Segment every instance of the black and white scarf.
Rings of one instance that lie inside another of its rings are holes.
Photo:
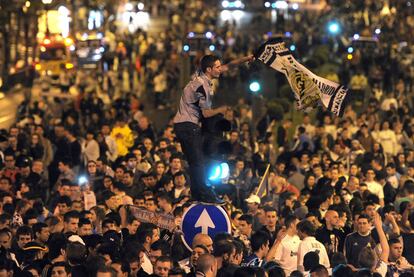
[[[294,93],[296,101],[296,110],[305,110],[316,107],[320,103],[331,112],[337,116],[341,117],[343,113],[350,96],[348,89],[341,85],[316,75],[296,60],[291,53],[281,38],[272,38],[267,41],[258,48],[255,53],[255,58],[259,60],[268,66],[286,75],[286,77]]]

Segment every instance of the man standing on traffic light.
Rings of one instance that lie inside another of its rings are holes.
[[[252,60],[254,56],[249,56],[234,60],[225,65],[222,65],[219,58],[213,55],[206,55],[201,59],[200,66],[200,70],[185,87],[181,97],[177,113],[174,118],[174,126],[177,138],[180,143],[189,164],[189,170],[191,181],[191,192],[192,196],[195,201],[205,202],[215,204],[224,204],[223,200],[219,199],[212,190],[207,187],[205,183],[205,166],[202,148],[202,141],[201,122],[203,118],[208,118],[220,114],[224,114],[229,107],[227,106],[221,106],[217,108],[212,108],[212,103],[213,89],[212,80],[220,78],[220,74],[228,70],[232,67]]]

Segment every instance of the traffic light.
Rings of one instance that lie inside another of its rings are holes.
[[[220,163],[215,163],[210,166],[210,172],[208,172],[208,179],[209,181],[214,183],[216,182],[220,182],[224,179],[226,179],[229,177],[229,173],[230,171],[229,166],[227,162],[222,162]]]
[[[230,131],[232,124],[221,115],[217,115],[212,117],[204,119],[202,124],[203,136],[204,139],[203,144],[203,151],[205,159],[206,168],[207,184],[214,185],[222,184],[224,180],[228,179],[229,175],[229,166],[227,163],[227,157],[231,150],[230,142],[224,137],[224,132]]]

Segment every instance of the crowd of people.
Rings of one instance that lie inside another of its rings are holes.
[[[337,77],[340,82],[350,87],[352,93],[362,93],[367,100],[362,109],[349,104],[342,119],[321,110],[304,115],[299,123],[287,117],[281,120],[273,117],[271,110],[259,120],[254,120],[252,104],[244,98],[221,112],[232,128],[222,134],[231,146],[226,160],[230,165],[230,177],[215,189],[222,199],[232,225],[232,234],[218,234],[214,238],[202,233],[196,235],[189,250],[183,242],[180,226],[183,215],[192,203],[188,162],[176,137],[172,117],[165,127],[157,131],[148,116],[148,109],[171,108],[171,115],[175,115],[176,107],[168,107],[168,98],[156,96],[155,107],[141,100],[146,93],[171,93],[178,90],[180,43],[180,29],[186,34],[191,23],[201,28],[216,28],[217,9],[205,9],[198,15],[198,5],[183,5],[182,1],[173,1],[167,9],[173,27],[158,38],[152,38],[142,31],[114,46],[115,61],[107,60],[110,71],[102,79],[81,71],[71,79],[70,87],[80,91],[78,99],[49,102],[33,99],[13,126],[0,132],[0,276],[225,276],[414,276],[414,133],[412,115],[413,64],[407,63],[411,49],[400,52],[401,42],[412,43],[413,18],[410,1],[330,1],[330,12],[322,11],[319,17],[309,11],[300,11],[281,25],[288,31],[296,30],[293,36],[301,58],[311,54],[315,47],[325,44],[332,48],[332,60],[343,49],[325,37],[322,26],[327,14],[336,16],[352,32],[371,32],[382,26],[377,50],[366,54],[363,48],[355,49],[353,61],[344,61]],[[222,49],[225,60],[250,54],[261,35],[238,34],[232,23],[214,31],[225,39]],[[167,230],[139,220],[131,214],[130,204],[151,212],[175,216],[175,227]],[[219,92],[235,81],[245,81],[242,70],[220,78]],[[268,187],[263,191],[256,191],[261,180]],[[389,3],[389,14],[382,14],[385,2]],[[137,75],[138,85],[127,75]],[[109,94],[109,102],[102,99],[101,94]]]

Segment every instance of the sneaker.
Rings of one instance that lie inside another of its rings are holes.
[[[224,205],[225,203],[225,201],[216,196],[214,192],[210,192],[212,193],[206,193],[207,195],[204,194],[200,195],[200,197],[195,198],[194,201],[204,204],[211,205]]]

